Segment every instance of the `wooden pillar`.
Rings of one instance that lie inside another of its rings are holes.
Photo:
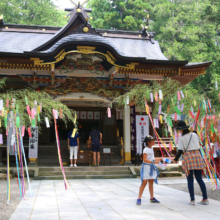
[[[131,138],[130,123],[130,106],[127,106],[127,104],[124,108],[124,146],[125,160],[125,164],[130,164],[131,162],[131,140],[130,136]]]

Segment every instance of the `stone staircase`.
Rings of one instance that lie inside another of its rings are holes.
[[[108,179],[127,178],[135,178],[137,177],[136,173],[132,167],[122,166],[111,166],[109,167],[101,166],[99,167],[76,167],[78,168],[70,167],[66,167],[64,168],[66,177],[68,179]],[[38,173],[39,174],[34,176],[35,181],[36,180],[61,180],[63,179],[63,175],[61,171],[60,167],[39,167]]]

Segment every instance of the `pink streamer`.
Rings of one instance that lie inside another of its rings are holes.
[[[30,116],[31,114],[30,108],[28,104],[26,107],[28,115]]]
[[[108,118],[111,118],[111,110],[108,106],[107,113],[108,111]]]
[[[24,137],[25,131],[25,126],[22,126],[22,137]]]
[[[181,100],[180,92],[178,91],[177,90],[178,100]]]
[[[177,121],[177,113],[174,113],[175,121]]]

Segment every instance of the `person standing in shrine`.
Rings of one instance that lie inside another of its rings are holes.
[[[76,128],[75,128],[69,132],[68,135],[68,148],[70,151],[70,167],[73,167],[73,154],[74,156],[74,167],[77,167],[77,163],[76,165],[77,160],[77,156],[79,148],[79,133],[78,133]]]
[[[99,166],[100,162],[100,149],[102,142],[102,133],[98,130],[97,130],[96,126],[93,126],[92,130],[89,135],[89,142],[93,143],[92,144],[93,160],[94,167],[95,166]],[[88,146],[89,148],[89,145]]]
[[[194,184],[194,176],[193,178],[194,175],[199,185],[202,192],[203,198],[203,200],[198,204],[206,205],[210,204],[208,200],[206,186],[202,178],[202,172],[203,170],[206,166],[204,161],[200,153],[200,151],[199,136],[195,133],[197,132],[190,132],[189,128],[184,121],[180,120],[177,124],[176,130],[183,135],[179,138],[178,143],[178,152],[176,156],[173,160],[174,163],[178,161],[182,154],[184,154],[183,159],[182,166],[186,174],[188,185],[189,192],[191,200],[189,204],[194,206],[195,205]]]

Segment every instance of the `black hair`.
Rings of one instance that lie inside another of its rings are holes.
[[[92,130],[97,130],[97,126],[94,125],[92,128]]]
[[[186,130],[183,130],[182,136],[191,132],[190,131],[189,129],[184,129]]]

